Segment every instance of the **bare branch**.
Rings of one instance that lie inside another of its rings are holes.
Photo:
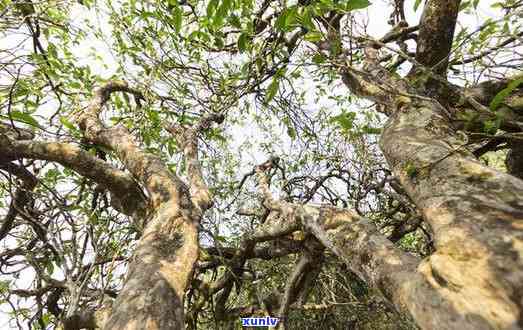
[[[34,189],[38,182],[37,178],[33,174],[23,167],[12,163],[4,164],[0,163],[0,169],[5,170],[21,179],[23,183],[20,187],[17,188],[11,201],[7,215],[3,219],[0,229],[0,240],[2,240],[9,232],[13,227],[15,219],[18,214],[32,199],[31,194],[32,190]]]
[[[73,170],[99,184],[112,193],[114,201],[114,205],[117,209],[125,214],[130,215],[136,218],[140,218],[144,215],[147,202],[142,190],[132,176],[116,168],[102,160],[92,155],[86,151],[72,144],[52,142],[45,142],[25,140],[19,141],[10,139],[5,136],[0,136],[0,152],[4,160],[11,160],[23,158],[35,159],[53,161]]]
[[[278,313],[278,317],[283,321],[279,324],[285,328],[286,324],[287,313],[290,305],[296,300],[298,292],[297,288],[298,286],[297,284],[305,277],[305,273],[311,265],[313,260],[306,250],[300,257],[288,279],[285,288],[283,295],[281,299],[280,307]]]
[[[215,113],[203,116],[193,127],[187,128],[176,124],[166,128],[178,141],[183,151],[186,162],[186,170],[189,177],[191,198],[194,204],[199,208],[201,213],[212,206],[212,198],[207,185],[204,181],[200,163],[198,159],[198,136],[209,129],[212,123],[215,122],[219,124],[223,122],[224,118],[223,114]]]

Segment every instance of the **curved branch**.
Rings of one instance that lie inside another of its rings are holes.
[[[191,280],[199,252],[198,235],[198,224],[203,213],[196,211],[185,183],[172,173],[160,158],[141,149],[127,129],[122,126],[106,128],[99,117],[104,105],[109,99],[111,93],[120,91],[131,93],[138,98],[142,98],[141,92],[130,88],[125,82],[111,81],[96,89],[87,110],[80,114],[77,119],[80,128],[88,140],[105,146],[112,150],[137,180],[144,185],[151,199],[151,215],[131,260],[124,285],[113,305],[111,315],[104,329],[140,329],[146,327],[162,330],[184,328],[184,294]]]
[[[0,240],[7,236],[9,232],[13,227],[15,219],[19,212],[21,210],[32,200],[31,193],[37,184],[38,180],[33,174],[23,167],[12,163],[5,164],[0,164],[0,169],[5,170],[21,179],[23,182],[22,186],[17,188],[11,201],[7,215],[3,219],[0,229]]]
[[[125,214],[132,216],[137,219],[142,218],[145,213],[145,209],[147,202],[141,188],[131,176],[100,159],[95,157],[88,152],[72,144],[63,143],[25,140],[19,141],[10,139],[5,135],[0,135],[0,153],[3,160],[11,160],[24,158],[53,161],[73,170],[80,174],[92,180],[111,192],[113,197],[119,203],[113,203],[116,208]]]
[[[223,122],[224,118],[223,114],[214,113],[203,116],[197,124],[190,128],[186,128],[180,125],[172,125],[166,129],[177,139],[180,144],[184,154],[186,162],[186,168],[190,183],[190,189],[191,199],[200,212],[202,212],[208,209],[212,206],[212,198],[207,185],[204,181],[200,163],[198,159],[198,136],[209,129],[212,123],[215,122],[219,124]]]
[[[277,314],[281,321],[279,325],[285,328],[286,324],[287,314],[290,306],[297,298],[299,291],[299,282],[302,282],[305,277],[306,277],[306,273],[312,265],[314,260],[306,250],[300,257],[288,279],[286,284],[284,293],[280,300],[280,305],[279,310]]]
[[[417,40],[416,61],[425,66],[431,68],[434,73],[445,76],[449,59],[449,54],[451,49],[456,22],[459,10],[460,0],[428,0],[425,5],[423,13],[419,24],[420,28]]]

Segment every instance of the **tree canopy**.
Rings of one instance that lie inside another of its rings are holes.
[[[272,316],[280,318],[279,329],[523,329],[523,1],[397,0],[264,0],[64,1],[0,0],[0,325],[19,329],[241,329],[241,317]]]

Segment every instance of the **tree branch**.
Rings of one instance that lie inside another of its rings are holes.
[[[126,281],[113,306],[112,313],[105,327],[107,329],[127,329],[147,324],[149,327],[163,329],[184,327],[183,299],[187,288],[191,280],[199,252],[198,235],[198,224],[203,213],[196,211],[185,183],[172,173],[160,158],[143,150],[134,142],[134,138],[124,126],[106,128],[99,117],[102,108],[109,98],[111,93],[121,91],[134,94],[138,98],[142,97],[140,92],[131,88],[124,82],[112,81],[96,89],[88,108],[78,116],[77,121],[85,137],[89,140],[107,147],[112,150],[136,179],[144,185],[151,199],[151,215],[129,265]],[[144,299],[151,299],[155,304],[143,304]]]
[[[425,66],[432,69],[433,72],[439,75],[445,76],[449,59],[448,59],[452,44],[453,38],[460,2],[460,0],[427,0],[419,25],[420,27],[417,42],[416,61]]]
[[[6,135],[0,135],[0,152],[4,160],[11,160],[23,158],[46,160],[56,162],[92,180],[111,192],[113,199],[113,206],[120,211],[137,219],[141,219],[144,215],[147,202],[142,190],[133,177],[100,159],[95,157],[86,151],[74,145],[65,143],[50,142],[23,140],[21,141],[9,139]]]
[[[0,163],[0,169],[5,170],[10,173],[21,179],[23,183],[21,187],[17,187],[11,201],[7,215],[3,219],[0,229],[0,241],[6,236],[13,227],[16,217],[20,211],[24,209],[27,204],[32,200],[31,194],[38,182],[37,178],[25,168],[12,163],[4,164]]]
[[[487,49],[478,54],[461,60],[455,59],[450,62],[450,66],[467,64],[478,60],[496,51],[501,49],[506,46],[523,37],[523,32],[521,32],[516,35],[508,38],[503,41],[497,45],[493,47]]]
[[[194,204],[199,208],[201,213],[212,206],[212,198],[207,185],[204,181],[200,163],[198,159],[198,136],[209,129],[212,123],[215,122],[219,124],[223,122],[224,118],[223,114],[214,113],[203,116],[193,127],[187,128],[176,124],[166,128],[178,141],[183,151],[186,162],[186,170],[189,177],[191,198]]]
[[[313,260],[307,251],[303,252],[288,279],[286,283],[285,289],[283,295],[280,300],[281,301],[279,310],[277,314],[281,321],[279,325],[285,329],[288,310],[290,305],[296,300],[299,290],[297,290],[299,287],[298,283],[302,281],[305,277],[306,271],[311,267]]]

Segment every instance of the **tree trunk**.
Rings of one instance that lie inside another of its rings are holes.
[[[415,68],[405,79],[395,77],[379,66],[372,48],[367,53],[366,76],[348,68],[343,74],[344,81],[353,92],[380,103],[390,117],[381,136],[380,146],[393,172],[434,232],[435,253],[420,262],[412,276],[405,274],[404,282],[394,278],[402,275],[403,266],[390,276],[389,284],[380,279],[374,282],[400,309],[404,306],[419,326],[425,329],[522,329],[523,323],[523,182],[514,176],[496,171],[480,163],[466,148],[466,136],[456,131],[452,124],[452,111],[443,107],[453,102],[449,97],[450,86],[446,81],[446,68],[459,2],[451,0],[442,1],[428,0],[420,25]],[[380,262],[393,264],[412,263],[391,256]],[[363,275],[372,280],[375,273],[364,269]],[[393,289],[386,289],[386,283]]]
[[[515,176],[523,180],[523,141],[519,141],[515,143],[514,142],[507,155],[505,163],[507,168],[507,170],[510,174]]]
[[[112,307],[112,312],[104,328],[113,330],[118,329],[184,329],[183,298],[190,281],[199,252],[198,237],[198,226],[203,210],[192,202],[188,186],[172,173],[158,157],[141,150],[133,140],[133,136],[123,127],[106,128],[99,119],[99,113],[112,92],[123,91],[142,97],[140,93],[131,89],[124,82],[110,82],[97,90],[89,107],[78,119],[79,125],[87,139],[110,149],[115,153],[126,168],[147,190],[150,200],[149,217],[130,263],[124,285]]]
[[[481,164],[464,147],[465,141],[454,131],[445,115],[445,111],[437,102],[414,101],[396,110],[389,120],[381,138],[381,147],[390,166],[433,230],[436,252],[420,264],[418,271],[423,274],[430,285],[441,293],[442,299],[454,307],[462,319],[453,319],[454,325],[450,328],[457,328],[469,324],[468,328],[482,329],[493,328],[509,329],[522,327],[523,295],[523,189],[523,182],[513,176],[496,171]],[[426,318],[422,311],[412,313],[415,319]]]

